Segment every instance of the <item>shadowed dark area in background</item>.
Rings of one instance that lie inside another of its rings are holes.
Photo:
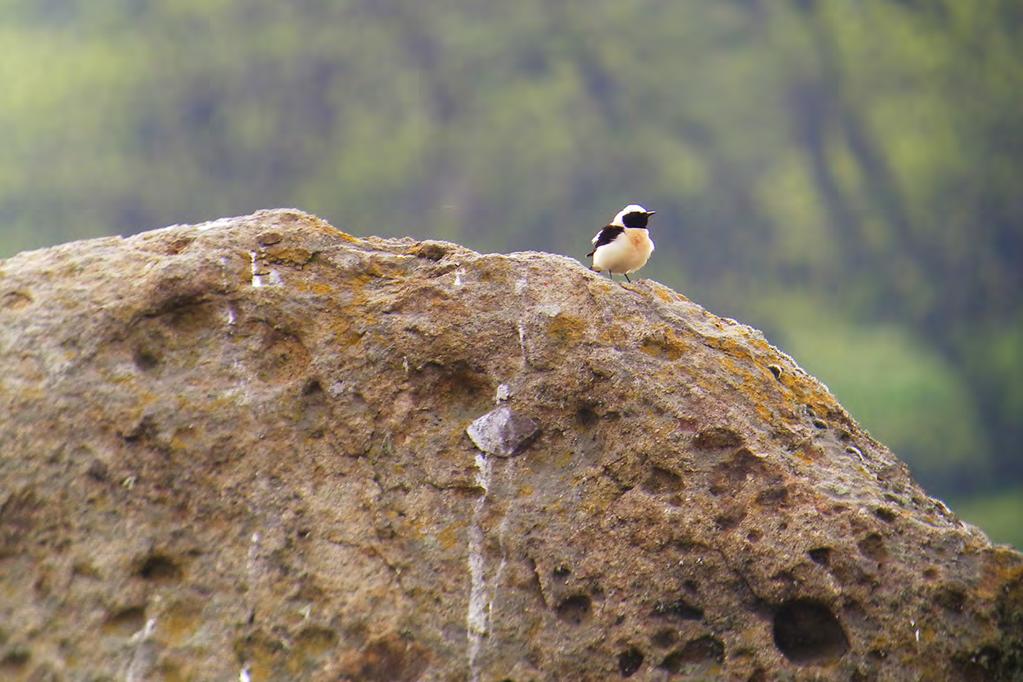
[[[540,249],[583,257],[593,233],[626,203],[636,201],[659,212],[651,225],[658,250],[642,275],[664,281],[710,309],[752,323],[826,382],[853,414],[911,464],[917,479],[999,540],[1023,544],[1017,520],[1023,511],[1023,313],[1019,293],[1023,278],[1023,4],[1009,0],[987,2],[866,0],[840,3],[749,0],[482,3],[389,1],[313,2],[150,0],[11,0],[3,11],[0,107],[0,256],[47,244],[285,206],[307,209],[354,233],[450,239],[480,250]]]

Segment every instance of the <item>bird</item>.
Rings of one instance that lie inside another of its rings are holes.
[[[601,229],[592,239],[593,249],[586,257],[592,257],[592,270],[599,272],[607,271],[613,282],[613,274],[623,274],[630,283],[629,273],[633,273],[644,266],[654,250],[654,244],[649,235],[648,220],[657,211],[649,211],[637,204],[629,204],[615,215],[609,224]]]

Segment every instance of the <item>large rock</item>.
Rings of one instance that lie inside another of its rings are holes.
[[[922,491],[895,457],[861,430],[823,387],[748,327],[720,318],[657,283],[612,284],[571,259],[545,254],[481,255],[448,243],[354,238],[298,211],[273,212],[23,253],[0,264],[0,678],[98,680],[662,680],[671,678],[896,680],[1019,679],[1023,672],[1023,557],[988,540]]]

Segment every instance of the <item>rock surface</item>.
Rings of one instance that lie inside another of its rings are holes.
[[[1023,556],[989,541],[919,489],[898,459],[856,426],[825,388],[748,327],[713,315],[657,283],[612,284],[571,259],[544,254],[481,255],[448,243],[354,238],[300,211],[274,211],[25,253],[0,264],[0,678],[14,680],[646,680],[689,679],[790,680],[1019,679],[1023,672]],[[485,423],[472,440],[466,429],[501,405],[509,411],[500,424]]]

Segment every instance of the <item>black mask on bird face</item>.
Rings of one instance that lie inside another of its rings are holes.
[[[631,212],[624,215],[622,221],[625,227],[630,228],[647,228],[649,217],[657,212],[654,211],[647,212]]]

